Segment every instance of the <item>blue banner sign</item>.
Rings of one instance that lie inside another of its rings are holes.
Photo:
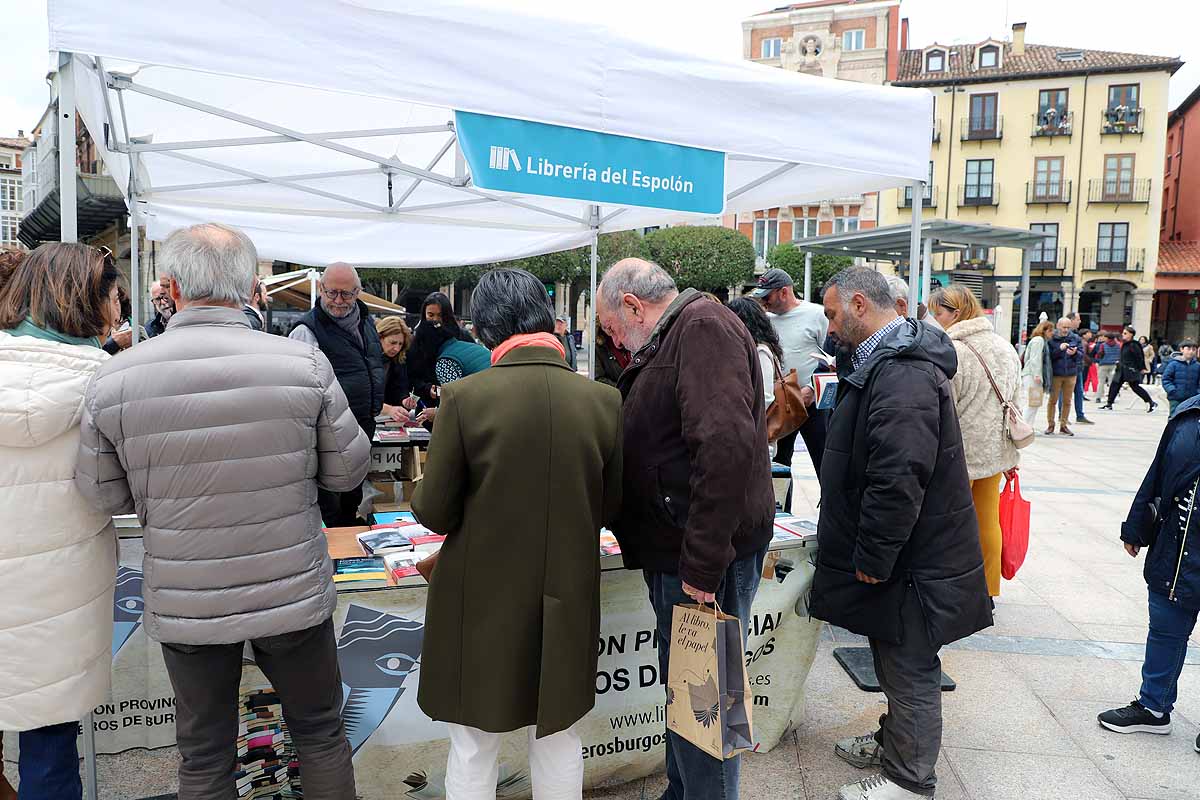
[[[708,214],[721,214],[725,203],[725,153],[523,120],[455,111],[457,135],[476,187],[523,194],[570,198],[602,204],[618,204]]]

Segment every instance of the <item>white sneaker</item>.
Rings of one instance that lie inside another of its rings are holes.
[[[873,733],[861,736],[846,738],[838,741],[835,745],[835,754],[840,758],[853,766],[862,769],[881,766],[882,761],[879,746]]]
[[[929,795],[923,795],[906,790],[891,781],[880,773],[862,781],[844,786],[839,790],[839,800],[928,800]]]

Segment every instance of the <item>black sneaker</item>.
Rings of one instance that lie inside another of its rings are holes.
[[[1150,404],[1149,408],[1147,413],[1152,413],[1157,409],[1158,405],[1157,403],[1152,401]]]
[[[1170,714],[1165,714],[1160,717],[1156,717],[1147,710],[1139,701],[1135,700],[1128,706],[1103,712],[1098,717],[1099,724],[1108,730],[1123,734],[1141,732],[1165,735],[1171,732]]]

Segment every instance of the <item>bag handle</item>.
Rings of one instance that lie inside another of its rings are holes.
[[[976,348],[963,338],[962,343],[971,350],[981,365],[996,396],[1002,407],[1007,407],[1009,404],[1003,396],[989,368],[981,355]]]

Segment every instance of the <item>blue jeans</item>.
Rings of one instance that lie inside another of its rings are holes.
[[[1187,609],[1154,591],[1149,591],[1149,628],[1139,701],[1149,710],[1166,714],[1170,713],[1177,697],[1178,681],[1186,659],[1189,639],[1197,622],[1198,610]]]
[[[19,800],[82,800],[82,791],[77,744],[79,726],[78,722],[68,722],[19,733]]]
[[[715,758],[668,729],[666,736],[666,768],[668,787],[660,800],[738,800],[740,756],[722,761]],[[723,612],[742,621],[744,646],[752,614],[751,609],[761,576],[766,554],[766,547],[761,552],[733,562],[728,569],[717,593],[717,602]],[[656,615],[660,680],[665,683],[667,677],[673,610],[677,604],[691,604],[695,602],[683,592],[681,578],[675,574],[647,571],[643,574],[649,590],[650,601]]]

